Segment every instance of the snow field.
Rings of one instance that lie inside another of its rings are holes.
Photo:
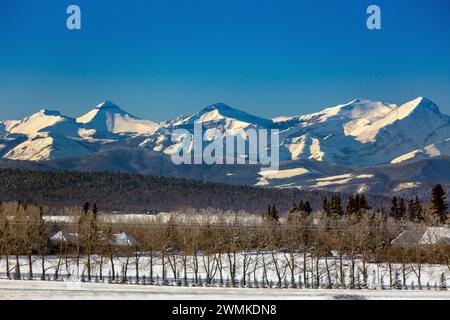
[[[95,255],[91,257],[91,264],[92,282],[103,283],[110,283],[147,284],[192,287],[196,286],[227,287],[233,287],[229,257],[225,254],[208,256],[199,254],[197,258],[198,264],[198,280],[196,285],[194,269],[195,265],[193,256],[188,256],[186,266],[187,282],[184,278],[185,271],[182,256],[165,256],[165,268],[166,280],[163,279],[162,254],[153,254],[153,281],[150,280],[150,256],[143,253],[126,257],[118,257],[113,259],[116,279],[113,280],[112,267],[108,257],[104,257],[101,263],[101,256]],[[308,258],[306,262],[307,279],[306,284],[303,274],[303,260],[301,255],[295,256],[294,283],[291,283],[291,271],[288,265],[290,258],[289,254],[278,253],[273,256],[269,253],[248,252],[236,254],[236,266],[235,287],[265,288],[340,288],[340,271],[338,257],[323,258],[318,261]],[[378,290],[400,289],[405,290],[420,290],[418,276],[419,266],[411,264],[404,265],[393,263],[391,272],[393,288],[390,287],[390,276],[388,264],[366,263],[367,273],[367,280],[364,282],[362,261],[358,259],[355,266],[354,287]],[[77,269],[75,257],[60,258],[53,256],[47,256],[44,263],[46,276],[46,280],[54,281],[57,265],[60,264],[58,281],[73,283],[87,281],[87,259],[83,256]],[[421,266],[420,274],[422,290],[441,290],[443,285],[447,285],[450,274],[448,266],[425,264]],[[34,255],[32,259],[33,273],[33,280],[41,279],[42,259]],[[23,256],[19,260],[21,276],[22,280],[29,280],[28,258]],[[345,276],[346,288],[351,288],[351,261],[346,257],[343,262]],[[0,264],[0,279],[6,279],[6,257],[2,257]],[[14,277],[16,258],[9,256],[10,278]],[[100,266],[102,262],[102,278],[100,280]],[[136,261],[138,266],[138,279],[136,271]],[[222,278],[219,267],[222,263]],[[317,277],[320,282],[317,286]],[[234,256],[230,256],[232,262]],[[405,276],[406,282],[402,281]]]

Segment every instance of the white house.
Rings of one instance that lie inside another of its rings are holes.
[[[114,234],[112,236],[111,245],[119,247],[134,247],[139,246],[139,243],[131,236],[123,232],[122,233]],[[62,231],[59,231],[50,238],[51,241],[59,243],[63,242],[67,244],[77,244],[78,240],[78,235],[75,233],[70,233]],[[102,237],[102,235],[99,236]]]
[[[71,233],[60,231],[59,231],[50,238],[50,240],[56,242],[60,243],[62,242],[68,244],[76,244],[78,240],[78,237],[76,233]]]
[[[441,242],[441,241],[445,243],[450,244],[450,228],[448,227],[429,227],[425,232],[421,238],[419,242],[419,244],[429,245],[430,244],[436,244],[437,242]]]
[[[126,247],[135,247],[139,245],[139,244],[132,236],[125,234],[127,233],[121,232],[123,233],[115,234],[113,235],[113,239],[111,244],[115,246]]]
[[[395,239],[390,242],[393,246],[406,248],[415,246],[420,242],[421,238],[421,233],[419,233],[413,230],[405,230],[400,233]]]

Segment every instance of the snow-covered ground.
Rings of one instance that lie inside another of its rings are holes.
[[[110,284],[123,281],[138,286],[144,282],[156,286],[163,284],[174,286],[180,286],[184,284],[189,287],[195,286],[194,260],[193,256],[188,256],[186,262],[186,282],[184,278],[185,271],[182,256],[165,256],[165,281],[163,281],[163,271],[161,255],[154,253],[150,269],[150,257],[145,254],[131,254],[129,258],[123,257],[114,257],[114,271],[107,255],[101,261],[100,256],[94,255],[91,259],[91,282]],[[450,287],[450,271],[447,265],[438,265],[424,264],[420,266],[413,264],[391,264],[391,273],[387,263],[366,263],[367,278],[364,282],[362,261],[356,258],[353,286],[357,288],[366,288],[384,291],[392,286],[410,291],[438,290],[443,286]],[[287,288],[292,286],[291,281],[290,258],[289,254],[279,253],[272,254],[268,253],[247,252],[236,254],[236,272],[234,285],[238,287],[263,288],[267,290],[274,290],[279,287]],[[297,288],[317,288],[317,278],[319,278],[319,288],[325,288],[331,286],[336,289],[341,287],[339,258],[335,256],[320,259],[317,266],[317,261],[308,257],[306,264],[306,282],[304,276],[302,255],[295,255],[294,278],[293,286]],[[232,278],[229,258],[233,261],[233,257],[228,257],[227,254],[206,256],[199,253],[197,261],[199,286],[221,287],[232,287]],[[74,257],[70,257],[66,260],[62,257],[61,261],[55,256],[45,257],[45,277],[50,283],[54,281],[57,266],[59,262],[58,281],[70,283],[79,283],[87,278],[87,270],[86,257],[82,258],[78,268]],[[346,288],[352,287],[351,263],[349,258],[343,257],[343,269]],[[42,261],[40,257],[32,257],[33,271],[33,281],[41,279]],[[25,256],[19,258],[21,279],[29,280],[28,260]],[[6,258],[1,256],[0,265],[0,279],[6,279]],[[10,278],[14,277],[16,261],[14,257],[9,257]],[[222,267],[222,277],[220,272],[219,263]],[[422,288],[419,288],[419,275]],[[138,264],[138,273],[135,271]],[[246,266],[243,270],[244,261]]]
[[[192,223],[192,214],[185,214],[182,212],[175,212],[161,212],[156,215],[146,214],[128,214],[124,213],[102,214],[99,215],[99,221],[103,223],[115,223],[119,224],[124,223],[132,224],[133,223],[137,224],[148,223],[164,223],[168,221],[173,214],[179,223]],[[69,215],[53,216],[43,216],[44,220],[49,223],[73,223],[77,221],[78,217]],[[236,214],[211,214],[210,209],[207,217],[211,223],[224,221],[220,219],[223,219],[228,222],[233,222],[236,218]],[[239,212],[239,221],[244,224],[247,223],[253,223],[261,220],[262,219],[261,215],[250,214],[245,212]],[[202,219],[201,214],[197,216],[199,221]]]
[[[374,300],[381,299],[404,300],[414,300],[441,299],[450,300],[450,295],[448,291],[424,290],[420,291],[402,290],[335,290],[313,289],[257,289],[235,288],[212,288],[172,287],[133,285],[123,285],[95,283],[52,282],[42,281],[24,281],[0,280],[0,300],[19,300],[23,299],[30,300],[93,300],[97,299],[106,300],[212,300],[336,300],[365,299]]]

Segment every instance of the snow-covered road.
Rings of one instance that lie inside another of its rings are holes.
[[[73,300],[77,299],[88,300],[100,299],[105,300],[193,300],[282,300],[353,299],[416,299],[420,300],[429,299],[450,299],[450,291],[420,290],[329,290],[321,289],[317,290],[311,289],[254,289],[232,288],[203,288],[169,287],[130,285],[105,284],[97,283],[58,282],[24,281],[0,280],[0,300],[38,300],[42,299],[49,300]]]

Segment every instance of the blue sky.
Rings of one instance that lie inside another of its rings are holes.
[[[20,118],[44,107],[58,110],[70,116],[83,114],[101,100],[110,99],[137,116],[158,121],[193,112],[210,103],[224,102],[243,110],[266,117],[303,114],[358,98],[366,98],[401,103],[420,95],[428,97],[437,103],[443,112],[450,114],[450,2],[445,0],[372,1],[354,0],[336,1],[268,0],[159,0],[141,1],[43,0],[39,1],[3,0],[0,4],[0,119]],[[366,7],[371,4],[379,4],[382,12],[382,30],[372,32],[366,28]],[[69,31],[66,27],[66,7],[71,4],[80,5],[82,13],[82,31]]]

